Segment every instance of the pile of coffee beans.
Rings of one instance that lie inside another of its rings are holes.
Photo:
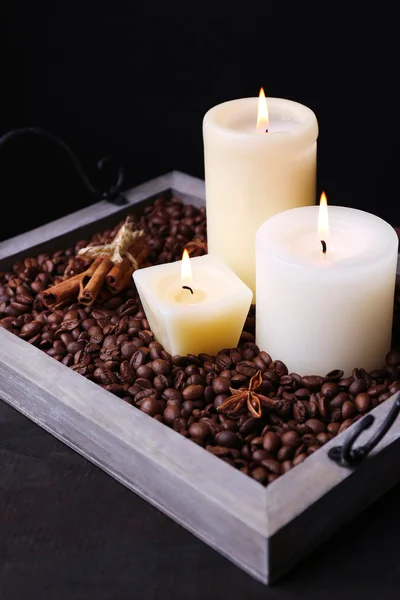
[[[90,242],[103,243],[112,240],[120,224],[113,229],[78,242],[75,247],[18,261],[8,273],[0,273],[0,325],[68,367],[184,436],[263,485],[267,485],[301,462],[335,436],[400,389],[400,351],[394,349],[387,355],[385,364],[370,372],[356,367],[348,378],[339,369],[323,376],[289,373],[284,363],[271,357],[254,343],[255,307],[251,306],[238,347],[222,349],[216,356],[202,355],[172,356],[155,340],[134,287],[88,309],[76,303],[59,310],[49,311],[41,303],[40,292],[62,279],[66,269],[73,271],[75,254]],[[161,197],[131,218],[148,234],[151,246],[149,265],[179,260],[186,243],[195,240],[198,245],[195,255],[204,254],[206,237],[205,209],[183,204],[177,199]],[[275,409],[265,409],[260,419],[253,418],[246,410],[234,418],[216,411],[231,394],[230,389],[246,388],[250,380],[260,370],[263,380],[258,392],[278,401]],[[399,312],[396,308],[395,323],[397,327]],[[397,328],[393,339],[398,340]]]

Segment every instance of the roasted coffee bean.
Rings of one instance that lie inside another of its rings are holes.
[[[304,452],[302,452],[295,457],[292,462],[292,465],[295,466],[299,464],[304,461],[307,457],[307,454]]]
[[[329,433],[325,432],[324,432],[317,434],[317,438],[319,443],[321,444],[325,444],[326,443],[332,439],[333,435]]]
[[[161,392],[163,391],[171,385],[171,378],[164,375],[158,375],[154,378],[153,383],[153,385],[155,389]]]
[[[254,432],[257,427],[258,421],[259,420],[252,417],[246,419],[242,425],[241,425],[239,430],[242,435],[245,436],[249,434],[250,433]]]
[[[203,386],[197,385],[190,385],[184,389],[182,393],[184,400],[196,400],[200,399],[204,397],[204,390]]]
[[[328,417],[330,409],[329,405],[329,401],[327,397],[321,393],[322,394],[318,394],[318,406],[319,414],[324,418]]]
[[[258,357],[263,361],[267,368],[268,367],[270,366],[272,362],[272,358],[271,357],[268,353],[264,351],[260,351]],[[400,362],[399,363],[400,365]]]
[[[293,467],[293,464],[291,460],[284,460],[281,465],[282,473],[286,473],[288,471]]]
[[[171,368],[169,364],[164,360],[160,358],[159,359],[153,360],[151,364],[151,366],[155,374],[160,375],[167,375],[171,372]]]
[[[308,413],[307,406],[304,401],[299,400],[294,404],[293,409],[293,416],[296,421],[300,423],[305,423],[306,420],[308,416]]]
[[[189,435],[194,438],[196,438],[202,440],[206,439],[210,434],[210,430],[207,424],[201,421],[199,421],[191,424],[188,430]]]
[[[277,451],[281,445],[281,440],[279,436],[274,432],[271,431],[266,433],[263,437],[262,443],[264,450],[268,452],[273,453]]]
[[[379,397],[382,394],[386,392],[388,388],[387,384],[378,384],[376,383],[374,384],[368,388],[368,394],[373,398]]]
[[[251,477],[257,481],[262,484],[266,484],[268,481],[268,473],[267,471],[264,467],[260,466],[252,470],[250,474]]]
[[[328,432],[332,434],[333,435],[337,435],[339,431],[340,427],[340,422],[336,421],[328,424],[327,427]]]
[[[145,353],[141,350],[137,350],[131,357],[129,362],[132,367],[136,370],[137,370],[139,366],[143,365],[146,361],[146,357]],[[128,356],[127,355],[122,353],[122,346],[121,348],[121,354],[123,358],[128,358]]]
[[[231,357],[227,354],[219,354],[216,356],[215,363],[216,365],[221,371],[225,369],[229,369],[232,367],[233,363]]]
[[[247,360],[246,360],[239,362],[236,366],[236,370],[240,375],[244,375],[245,377],[250,378],[257,374],[257,368],[255,364],[254,363]]]
[[[154,416],[161,413],[161,408],[160,404],[157,399],[153,396],[150,396],[143,399],[140,404],[140,410],[144,412],[148,415],[150,416]],[[136,396],[135,399],[136,401]]]
[[[43,325],[40,321],[36,320],[27,323],[21,328],[20,337],[23,339],[29,339],[35,336],[39,333],[41,332]]]
[[[164,419],[167,424],[172,425],[176,418],[180,417],[181,410],[179,406],[178,405],[174,405],[168,404],[164,410],[163,415]]]
[[[324,382],[324,378],[319,376],[304,376],[306,377],[302,377],[302,386],[311,390],[315,392],[316,391],[320,390]]]
[[[123,381],[129,385],[131,385],[135,382],[136,374],[134,368],[130,365],[128,360],[126,360],[121,363],[120,368],[120,374]]]
[[[345,402],[350,400],[350,396],[348,393],[344,392],[339,392],[330,402],[330,408],[333,409],[337,408],[341,408],[344,403]]]
[[[326,425],[321,421],[317,419],[313,418],[306,420],[306,425],[311,428],[312,431],[316,434],[327,431],[326,430]]]
[[[137,377],[143,378],[151,380],[154,378],[154,372],[152,368],[148,365],[142,364],[137,367],[136,372]],[[132,366],[131,364],[132,360],[128,363]]]
[[[233,432],[228,430],[224,430],[219,433],[217,433],[215,437],[215,441],[218,445],[227,447],[232,448],[240,448],[242,444],[241,440],[237,434]]]
[[[217,377],[214,381],[212,386],[213,390],[216,395],[221,394],[229,394],[230,392],[230,388],[231,382],[228,378],[224,377]]]
[[[278,450],[277,455],[277,459],[282,462],[292,458],[292,457],[294,453],[294,447],[290,446],[283,446]]]
[[[331,400],[340,393],[340,389],[337,383],[332,381],[327,381],[329,382],[324,383],[321,388],[321,394],[330,400]]]
[[[271,457],[271,454],[265,450],[261,448],[255,448],[252,453],[252,457],[253,461],[260,463],[263,460]]]
[[[363,379],[355,379],[350,385],[348,390],[351,395],[355,396],[359,394],[360,393],[366,392],[368,387],[367,382]]]
[[[301,442],[299,434],[295,431],[291,430],[292,431],[287,431],[281,435],[281,442],[283,446],[287,446],[295,448],[299,446]]]
[[[280,463],[278,461],[271,458],[266,458],[261,461],[261,465],[266,468],[268,472],[278,475],[282,474],[282,467]]]

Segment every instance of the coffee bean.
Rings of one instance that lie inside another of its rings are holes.
[[[340,389],[337,383],[332,381],[331,381],[324,383],[321,388],[321,394],[330,400],[334,398],[335,396],[339,394],[340,390]]]
[[[277,461],[271,458],[266,458],[261,461],[261,465],[267,469],[267,471],[268,471],[277,475],[279,475],[282,473],[282,469],[281,464]]]
[[[295,466],[301,463],[307,458],[307,454],[303,452],[304,453],[301,453],[294,458],[292,462],[292,465]]]
[[[157,399],[153,396],[148,396],[150,397],[146,397],[141,401],[140,406],[140,410],[144,412],[148,415],[150,416],[154,416],[161,413],[161,408],[159,403]],[[136,396],[135,399],[136,401]]]
[[[329,433],[325,432],[321,432],[323,433],[320,433],[316,436],[318,440],[319,443],[320,441],[320,444],[324,444],[331,440],[333,436],[333,435]]]
[[[178,405],[174,405],[168,404],[164,410],[163,415],[164,419],[167,424],[172,425],[176,418],[180,417],[181,410],[179,406]]]
[[[307,406],[304,401],[299,400],[294,404],[293,409],[293,416],[296,421],[300,423],[305,423],[306,420],[308,416],[308,413]]]
[[[302,377],[302,386],[312,390],[313,391],[319,391],[322,386],[324,382],[324,378],[319,376],[304,376],[306,377]]]
[[[367,412],[371,409],[372,405],[372,403],[371,396],[367,393],[364,392],[357,395],[354,400],[355,405],[358,411],[363,412],[361,413]]]
[[[260,351],[258,357],[263,361],[267,368],[268,367],[270,366],[272,362],[272,358],[271,357],[268,353],[264,351]]]
[[[288,446],[294,448],[298,447],[301,443],[299,434],[295,431],[291,430],[286,432],[282,434],[281,438],[281,442],[283,446]]]
[[[182,392],[184,400],[196,400],[204,397],[204,390],[203,386],[197,385],[191,385],[187,387]]]
[[[344,392],[339,392],[330,402],[330,408],[333,409],[337,408],[341,408],[344,403],[345,402],[350,400],[350,396],[348,393]]]
[[[151,365],[151,366],[154,372],[158,375],[167,375],[170,373],[171,369],[169,364],[164,360],[160,358],[153,361]]]
[[[366,392],[368,386],[365,380],[363,379],[355,379],[350,385],[348,390],[351,395],[355,396],[359,394],[359,393]]]
[[[292,458],[292,457],[294,453],[294,447],[292,446],[283,446],[278,450],[277,455],[277,459],[282,462]]]
[[[281,445],[281,440],[279,436],[274,432],[267,432],[263,437],[262,443],[265,451],[273,453],[277,451]]]
[[[352,425],[354,419],[348,418],[341,423],[338,432],[338,434],[342,433],[343,431]]]
[[[318,407],[319,413],[321,417],[326,418],[329,414],[330,407],[329,406],[329,401],[328,397],[324,395],[321,393],[322,394],[318,394]]]
[[[21,328],[20,337],[24,339],[29,339],[37,335],[42,329],[43,325],[40,321],[36,320],[27,323]]]
[[[335,421],[328,424],[327,427],[328,432],[332,434],[333,435],[337,435],[340,428],[340,422]]]
[[[245,436],[255,431],[257,427],[258,423],[258,419],[257,419],[250,417],[245,420],[242,425],[241,425],[239,430],[242,435]]]
[[[202,440],[206,439],[210,434],[210,432],[209,428],[205,422],[199,421],[200,422],[191,423],[193,424],[189,426],[188,432],[191,437],[196,438]]]
[[[242,443],[238,435],[232,431],[228,431],[224,430],[219,433],[215,436],[215,441],[218,445],[227,447],[232,448],[241,448]]]
[[[230,392],[230,387],[231,383],[229,379],[225,377],[220,376],[215,379],[213,383],[212,388],[213,390],[216,395],[221,394],[229,394]]]
[[[128,360],[126,360],[121,363],[120,368],[120,374],[123,381],[129,385],[132,385],[135,381],[136,375],[135,371],[131,365],[130,365]]]
[[[257,481],[262,484],[266,484],[268,480],[268,473],[267,471],[264,467],[260,466],[253,469],[253,470],[250,475],[251,477]]]
[[[245,377],[250,378],[257,374],[257,369],[256,365],[252,362],[247,360],[239,362],[236,366],[236,370],[240,375],[244,375]]]
[[[321,421],[317,419],[313,418],[306,420],[306,425],[311,428],[312,431],[316,434],[327,431],[326,430],[326,425]]]

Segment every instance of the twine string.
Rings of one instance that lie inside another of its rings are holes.
[[[129,259],[135,270],[139,268],[136,258],[128,251],[136,239],[137,239],[145,235],[143,230],[132,230],[132,224],[127,220],[120,228],[117,234],[111,243],[100,245],[89,245],[79,250],[78,255],[87,258],[94,259],[98,257],[108,257],[116,265],[120,264],[123,260],[125,258]]]

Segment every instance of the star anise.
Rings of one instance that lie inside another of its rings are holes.
[[[235,415],[241,412],[247,407],[247,408],[253,418],[260,418],[262,415],[262,407],[266,407],[273,410],[279,403],[279,401],[268,397],[256,392],[256,391],[261,385],[263,380],[261,371],[258,371],[250,380],[249,385],[247,389],[243,388],[238,389],[230,388],[231,396],[226,399],[218,408],[217,411],[231,415]]]
[[[207,253],[208,249],[207,242],[203,241],[199,238],[196,238],[186,244],[185,247],[187,250],[189,254],[189,256],[194,257],[200,256]]]

